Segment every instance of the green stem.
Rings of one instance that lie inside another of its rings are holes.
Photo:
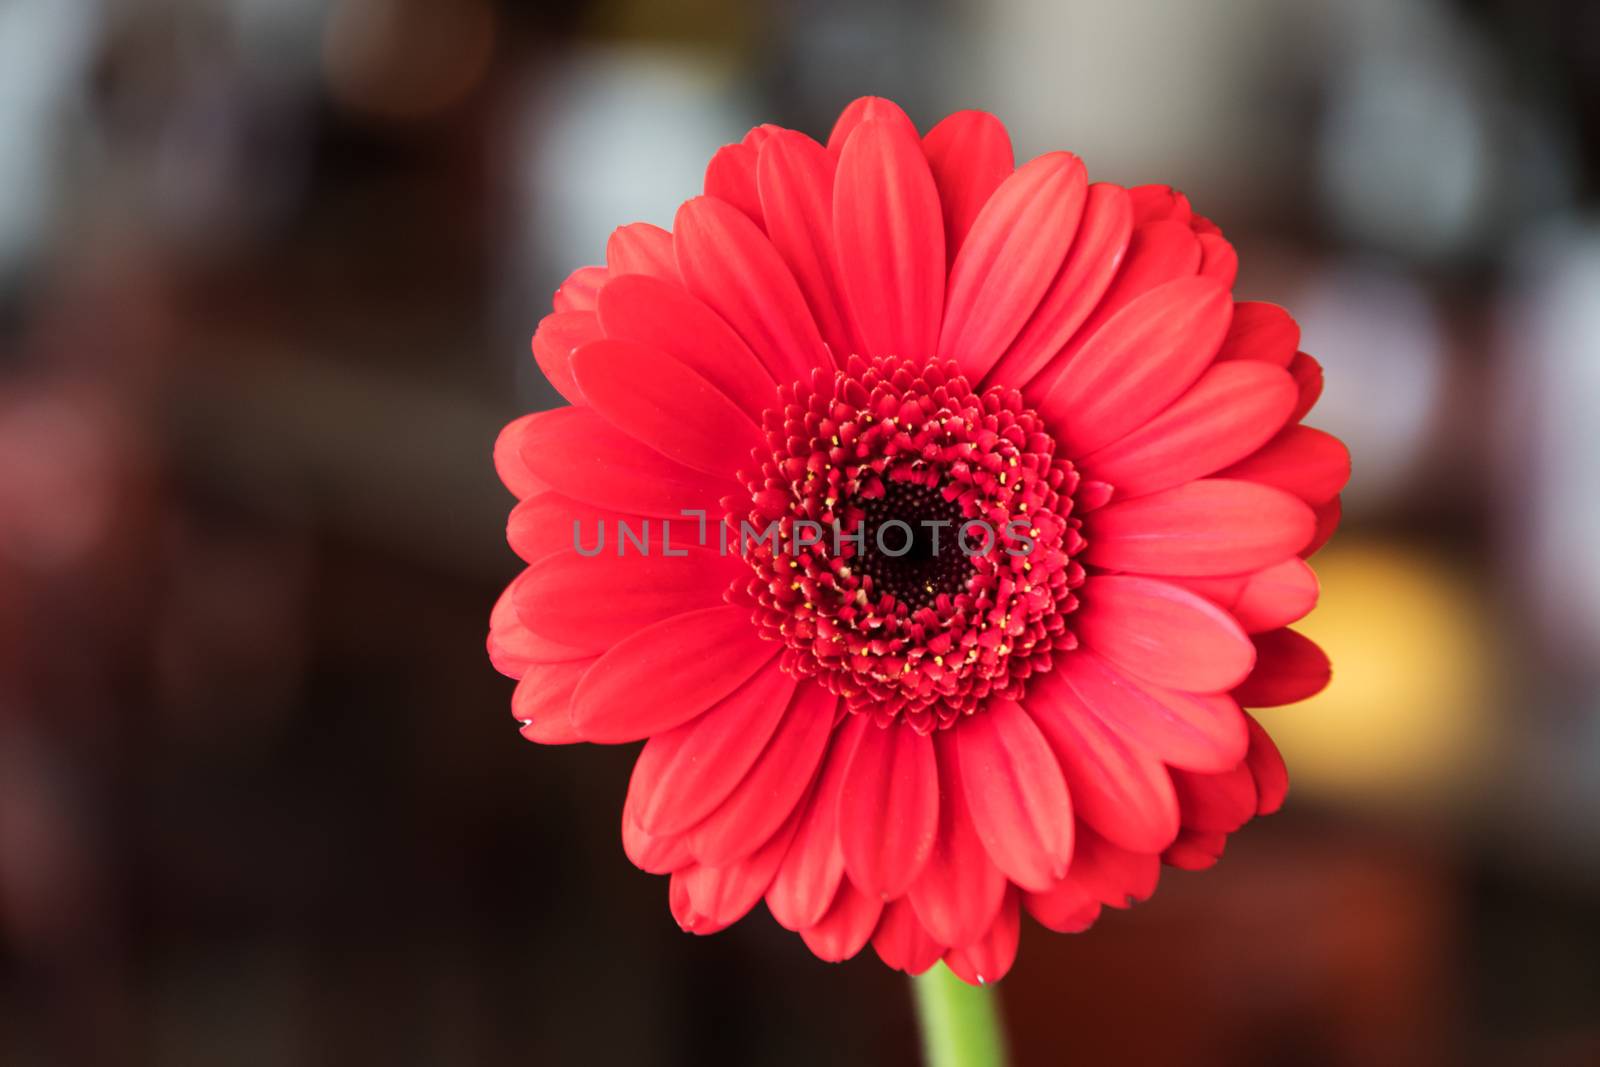
[[[912,981],[927,1067],[1004,1067],[1007,1059],[1004,1036],[998,1016],[998,994],[993,988],[968,986],[941,962]]]

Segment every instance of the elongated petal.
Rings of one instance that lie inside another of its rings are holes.
[[[1020,911],[1018,893],[1013,889],[1008,892],[1004,903],[989,931],[979,940],[958,948],[952,948],[944,957],[945,964],[961,979],[971,985],[983,985],[1000,980],[1008,973],[1016,957],[1020,933]]]
[[[1132,234],[1131,210],[1125,189],[1110,183],[1096,183],[1088,187],[1083,214],[1067,256],[1037,308],[989,375],[989,381],[1014,388],[1022,388],[1064,347],[1097,306],[1116,274]]]
[[[593,660],[593,653],[581,647],[576,648],[549,641],[531,632],[516,614],[514,603],[516,584],[515,580],[501,595],[492,609],[487,649],[492,664],[501,674],[520,679],[535,664]]]
[[[1109,906],[1124,909],[1152,895],[1159,879],[1159,862],[1155,853],[1126,849],[1104,838],[1090,827],[1082,826],[1078,835],[1079,844],[1067,877],[1078,884],[1092,897]]]
[[[755,421],[715,386],[685,364],[659,351],[633,342],[607,339],[586,344],[574,354],[572,369],[587,402],[617,428],[675,461],[707,473],[732,477],[736,469],[751,462],[751,452],[765,444]]]
[[[914,975],[923,973],[935,964],[944,953],[945,947],[933,938],[921,924],[908,900],[902,898],[884,908],[871,942],[880,959],[890,968]]]
[[[590,665],[589,661],[573,661],[560,663],[531,665],[520,680],[512,696],[512,713],[522,724],[520,732],[525,739],[543,744],[572,744],[582,740],[571,721],[570,698],[578,682]]]
[[[1075,879],[1069,877],[1061,880],[1046,891],[1025,893],[1022,902],[1029,914],[1044,927],[1061,933],[1080,933],[1091,927],[1101,914],[1102,904]]]
[[[1219,362],[1239,359],[1259,361],[1284,368],[1288,367],[1299,345],[1300,328],[1285,309],[1270,303],[1245,301],[1236,303],[1233,319],[1227,336],[1217,356]]]
[[[777,644],[763,640],[750,623],[747,608],[725,605],[684,613],[640,630],[601,656],[579,684],[572,701],[573,723],[586,739],[601,743],[626,742],[660,733],[695,718],[740,686],[778,652]]]
[[[1174,768],[1171,773],[1182,814],[1183,825],[1187,828],[1204,831],[1231,833],[1245,824],[1256,813],[1257,797],[1253,778],[1246,764],[1219,774],[1199,774]]]
[[[543,318],[532,340],[532,350],[540,370],[560,395],[572,403],[582,403],[582,394],[573,377],[570,364],[572,353],[579,347],[602,336],[598,317],[593,310],[556,312]]]
[[[1280,810],[1287,795],[1289,784],[1287,769],[1278,748],[1266,731],[1254,718],[1246,715],[1250,738],[1250,742],[1246,762],[1256,787],[1257,797],[1256,815],[1268,815]]]
[[[1314,505],[1324,504],[1336,496],[1348,481],[1350,474],[1350,455],[1343,443],[1325,432],[1301,425],[1288,427],[1255,453],[1221,472],[1222,477],[1252,480],[1288,491]]]
[[[839,833],[848,875],[864,891],[888,901],[900,896],[917,877],[932,850],[938,823],[939,796],[937,771],[932,739],[898,722],[866,731],[853,756],[840,797]]]
[[[1240,361],[1210,366],[1189,391],[1145,425],[1083,459],[1082,468],[1092,476],[1115,486],[1118,497],[1124,499],[1161,491],[1220,470],[1259,449],[1284,426],[1295,404],[1296,391],[1292,381],[1284,370],[1261,362]]]
[[[945,263],[944,232],[938,196],[928,164],[913,131],[881,120],[869,120],[852,132],[841,153],[835,181],[834,232],[844,290],[866,355],[925,359],[936,351],[944,299]]]
[[[653,835],[682,833],[711,813],[732,793],[756,761],[781,720],[797,682],[771,660],[740,687],[702,715],[674,729],[650,738],[635,765],[629,788],[639,794],[632,806],[641,827]]]
[[[776,382],[768,370],[732,328],[713,311],[682,288],[653,277],[627,276],[612,280],[600,293],[597,308],[600,322],[606,336],[639,343],[661,351],[697,372],[754,418],[776,403]]]
[[[1296,383],[1298,393],[1296,405],[1288,421],[1292,423],[1301,421],[1315,405],[1321,395],[1324,384],[1323,370],[1318,360],[1303,352],[1297,352],[1289,365],[1288,370]]]
[[[1191,482],[1162,492],[1111,504],[1090,514],[1084,527],[1089,544],[1085,560],[1106,569],[1157,575],[1224,575],[1256,570],[1291,559],[1310,539],[1316,524],[1310,507],[1292,495],[1251,482],[1212,479]]]
[[[1099,576],[1089,578],[1082,587],[1082,607],[1077,614],[1075,629],[1085,645],[1138,678],[1159,685],[1191,692],[1222,692],[1231,689],[1246,677],[1254,662],[1254,647],[1232,616],[1209,601],[1185,589],[1154,579],[1131,576]]]
[[[545,491],[549,488],[528,466],[522,455],[523,442],[529,430],[539,422],[542,413],[534,413],[517,418],[505,426],[497,437],[493,452],[493,460],[496,471],[502,482],[520,501]]]
[[[1133,301],[1098,330],[1068,366],[1056,386],[1040,400],[1040,412],[1053,424],[1058,441],[1070,456],[1084,456],[1145,424],[1192,385],[1210,362],[1225,332],[1232,305],[1227,292],[1206,278],[1181,279],[1156,288]]]
[[[1120,736],[1080,702],[1073,690],[1057,681],[1050,681],[1054,671],[1038,680],[1027,696],[1027,712],[1038,725],[1061,766],[1078,816],[1110,839],[1135,851],[1157,851],[1171,842],[1179,827],[1178,808],[1169,777],[1158,758]]]
[[[1295,558],[1251,573],[1219,577],[1175,579],[1177,583],[1204,595],[1229,611],[1246,631],[1253,634],[1284,627],[1307,614],[1315,605],[1319,590],[1318,579],[1303,559]]]
[[[1305,700],[1323,690],[1331,680],[1331,666],[1326,655],[1315,642],[1290,629],[1280,629],[1254,635],[1258,661],[1250,676],[1232,693],[1240,704],[1249,707],[1280,706]]]
[[[697,920],[703,918],[714,928],[721,929],[745,916],[767,891],[792,839],[797,819],[793,815],[771,839],[748,856],[724,867],[714,868],[699,864],[686,869],[683,874],[689,901],[689,913]],[[694,927],[688,927],[694,932],[702,932]]]
[[[803,683],[797,688],[777,728],[751,768],[723,803],[685,835],[689,849],[699,862],[712,866],[724,866],[766,842],[793,810],[800,807],[821,766],[834,725],[836,697],[816,683]]]
[[[1169,185],[1147,184],[1129,188],[1128,193],[1136,224],[1140,225],[1160,221],[1169,221],[1189,225],[1192,215],[1192,208],[1187,196]]]
[[[850,136],[858,126],[867,121],[877,120],[902,129],[913,137],[917,136],[916,128],[899,104],[882,97],[867,96],[855,99],[844,108],[831,131],[826,143],[826,148],[836,159]]]
[[[684,869],[692,865],[695,861],[688,851],[681,836],[675,835],[653,836],[640,829],[631,807],[625,803],[622,818],[622,841],[626,857],[639,869],[655,874],[665,874]]]
[[[826,344],[840,363],[860,348],[848,315],[839,274],[833,231],[833,207],[834,159],[818,143],[792,130],[775,134],[763,145],[757,170],[758,186],[769,237],[796,279]]]
[[[993,193],[1013,171],[1015,163],[1010,138],[1004,125],[994,116],[983,111],[967,110],[952,114],[934,126],[923,139],[923,147],[938,190],[945,226],[947,259],[953,262],[980,212]]]
[[[701,197],[688,200],[678,211],[673,229],[679,270],[689,290],[733,327],[779,382],[809,380],[812,369],[829,369],[833,365],[795,278],[764,234],[742,212],[715,198]]]
[[[828,962],[841,962],[857,955],[866,944],[876,927],[883,908],[883,902],[864,892],[845,879],[840,884],[836,895],[826,913],[819,922],[800,931],[802,939],[818,958]]]
[[[854,751],[867,730],[877,729],[866,716],[852,715],[838,728],[816,784],[807,800],[797,834],[767,895],[767,904],[775,919],[789,930],[800,930],[818,924],[834,899],[845,868],[839,833],[839,795]]]
[[[587,551],[604,535],[604,528],[628,517],[621,514],[578,502],[551,491],[543,491],[519,502],[510,514],[507,529],[507,542],[526,563],[533,563],[557,552],[576,550],[581,546]]]
[[[726,202],[737,208],[759,227],[763,221],[762,207],[757,191],[756,171],[758,151],[747,144],[729,144],[715,152],[705,172],[704,189],[706,194]]]
[[[585,266],[573,271],[556,291],[553,298],[553,307],[556,312],[593,311],[596,295],[608,278],[607,268],[596,266]]]
[[[610,279],[614,281],[622,275],[635,274],[644,275],[677,284],[679,280],[671,232],[652,224],[640,222],[616,228],[608,240],[606,256]]]
[[[1054,672],[1085,708],[1121,736],[1168,764],[1201,771],[1218,772],[1234,767],[1244,755],[1247,743],[1244,717],[1236,702],[1227,695],[1188,693],[1136,681],[1084,648],[1064,657]]]
[[[969,380],[979,381],[988,373],[1033,314],[1069,251],[1081,217],[1088,190],[1083,162],[1069,153],[1056,151],[1033,160],[1008,177],[981,211],[951,270],[939,346],[939,359],[956,361]]]
[[[683,556],[666,557],[658,553],[591,558],[570,550],[552,554],[526,570],[515,584],[514,601],[519,617],[535,634],[599,654],[640,629],[687,611],[716,606],[730,583],[741,575],[742,561],[732,556],[720,556],[715,549],[687,548]]]
[[[1317,517],[1317,530],[1310,543],[1300,554],[1303,559],[1308,558],[1324,547],[1335,533],[1342,516],[1342,505],[1340,496],[1335,495],[1331,500],[1313,506]]]
[[[1202,254],[1196,235],[1185,225],[1167,220],[1135,227],[1116,274],[1081,327],[1032,379],[1026,387],[1025,398],[1036,404],[1051,391],[1082,350],[1106,324],[1134,300],[1167,283],[1197,276]]]
[[[1232,289],[1237,276],[1239,262],[1237,252],[1230,243],[1218,235],[1200,234],[1198,238],[1202,255],[1199,270],[1200,276],[1213,280],[1226,289]]]
[[[941,799],[936,843],[921,876],[911,886],[907,895],[921,922],[934,938],[948,945],[974,942],[990,927],[1003,900],[1008,879],[994,863],[978,835],[965,794],[955,729],[936,732],[935,741]]]
[[[564,496],[609,510],[682,520],[685,508],[720,514],[720,498],[733,488],[734,483],[683,466],[617,430],[597,412],[587,408],[564,408],[532,415],[521,436],[520,456],[532,476]]]
[[[1028,889],[1044,889],[1065,874],[1072,852],[1072,806],[1060,765],[1041,731],[1019,705],[1010,700],[992,699],[983,711],[956,727],[964,792],[979,836],[996,865],[1014,882]]]

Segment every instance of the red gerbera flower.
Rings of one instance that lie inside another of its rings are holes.
[[[512,702],[524,736],[541,743],[646,741],[621,816],[625,851],[643,870],[670,874],[670,908],[683,929],[709,934],[737,920],[761,900],[823,960],[848,959],[870,942],[889,966],[917,973],[941,959],[968,982],[996,980],[1012,965],[1023,908],[1048,928],[1073,932],[1153,891],[1161,862],[1194,870],[1215,863],[1230,832],[1282,803],[1287,774],[1269,737],[1241,708],[1299,701],[1325,685],[1329,666],[1317,646],[1285,627],[1314,606],[1317,581],[1304,559],[1332,534],[1349,457],[1337,439],[1299,424],[1320,391],[1321,373],[1283,309],[1230,298],[1237,257],[1217,228],[1170,188],[1088,184],[1080,159],[1057,151],[1015,168],[1007,132],[992,115],[959,112],[921,136],[894,103],[868,97],[845,110],[825,146],[791,130],[763,125],[712,158],[703,195],[682,205],[671,232],[640,223],[615,231],[603,267],[582,267],[559,290],[532,343],[540,367],[572,406],[515,420],[495,446],[499,473],[520,501],[510,517],[509,542],[529,565],[495,606],[488,645],[497,668],[519,680]]]

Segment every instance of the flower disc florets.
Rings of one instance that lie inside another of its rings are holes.
[[[992,696],[1017,697],[1030,674],[1050,667],[1052,653],[1077,644],[1066,624],[1085,574],[1075,558],[1084,545],[1072,507],[1079,476],[1016,390],[995,387],[976,393],[953,363],[926,365],[896,358],[852,359],[846,369],[780,389],[780,402],[762,417],[771,456],[742,478],[750,492],[750,505],[729,515],[754,574],[742,591],[762,632],[785,643],[784,666],[799,677],[813,677],[841,696],[849,711],[870,711],[881,723],[900,716],[921,733],[948,725]]]

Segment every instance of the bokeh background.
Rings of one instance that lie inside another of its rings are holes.
[[[556,402],[528,355],[528,338],[566,271],[597,259],[614,224],[669,220],[716,147],[766,119],[824,135],[838,109],[859,93],[893,95],[922,126],[972,105],[1003,116],[1023,158],[1060,146],[1085,156],[1092,178],[1179,185],[1240,249],[1239,295],[1293,308],[1329,383],[1313,422],[1344,437],[1356,458],[1343,531],[1318,559],[1325,602],[1304,624],[1335,660],[1335,684],[1315,701],[1262,714],[1288,755],[1295,788],[1282,815],[1250,825],[1208,875],[1167,874],[1154,901],[1075,938],[1029,934],[1002,993],[1020,1064],[1600,1064],[1600,4],[1578,0],[896,0],[575,0],[0,0],[0,1062],[7,1064],[912,1064],[917,1058],[903,981],[870,958],[828,967],[763,916],[704,941],[679,933],[666,911],[665,882],[630,868],[617,835],[630,749],[545,750],[521,742],[482,646],[491,599],[515,571],[489,446],[510,416]]]

